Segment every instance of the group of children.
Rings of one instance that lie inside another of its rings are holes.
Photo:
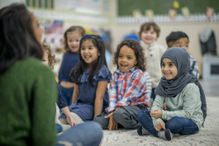
[[[149,134],[167,140],[171,140],[174,134],[192,134],[197,133],[203,124],[206,116],[206,102],[204,92],[198,80],[198,75],[197,64],[193,57],[187,52],[189,41],[189,37],[182,31],[173,32],[166,38],[168,50],[161,46],[156,41],[160,33],[160,28],[155,22],[149,22],[142,24],[139,34],[141,41],[129,40],[124,40],[118,45],[114,55],[114,62],[116,69],[112,74],[107,65],[105,54],[105,47],[103,41],[100,36],[85,34],[84,28],[80,26],[72,26],[65,31],[64,35],[66,52],[64,54],[58,77],[57,84],[53,74],[42,62],[52,67],[55,62],[47,45],[41,43],[42,30],[36,17],[30,12],[26,8],[23,4],[14,4],[0,9],[1,41],[0,75],[1,99],[4,104],[0,108],[0,112],[3,117],[0,121],[2,125],[7,125],[0,128],[0,145],[37,145],[61,145],[64,141],[72,144],[79,143],[82,145],[99,145],[102,137],[102,131],[100,126],[104,129],[114,130],[119,128],[132,129],[137,129],[138,135],[145,135]],[[56,129],[61,133],[55,141],[55,104],[59,106],[57,113],[61,112],[57,121]],[[67,124],[73,127],[66,131],[58,129]],[[86,142],[81,138],[86,135]],[[10,32],[15,35],[9,36]],[[85,121],[96,121],[90,123]],[[14,28],[14,23],[18,26]],[[56,103],[56,96],[58,99]]]
[[[199,77],[197,63],[193,57],[188,52],[189,38],[187,34],[181,31],[171,32],[166,38],[168,49],[157,43],[160,32],[159,26],[153,22],[147,22],[141,25],[139,33],[140,41],[130,40],[124,40],[118,45],[114,55],[114,63],[117,69],[111,74],[106,62],[104,43],[99,35],[87,35],[81,26],[71,26],[64,34],[66,50],[59,73],[58,87],[59,87],[58,105],[61,111],[60,121],[64,124],[76,125],[80,121],[88,121],[92,120],[100,124],[103,129],[107,129],[114,130],[122,127],[126,129],[137,129],[137,133],[140,135],[150,134],[167,140],[171,140],[174,134],[192,134],[198,132],[204,122],[206,115],[206,102],[203,90],[198,80]]]

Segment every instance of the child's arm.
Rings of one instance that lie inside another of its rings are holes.
[[[73,90],[72,101],[72,102],[74,105],[77,101],[77,97],[79,96],[79,91],[78,86],[75,82],[73,85],[74,92]]]
[[[103,100],[104,96],[107,86],[108,82],[106,81],[99,81],[97,86],[96,95],[95,102],[94,117],[95,117],[101,114],[103,106]]]
[[[151,112],[150,113],[153,123],[154,126],[157,131],[161,130],[159,129],[163,127],[161,126],[159,126],[162,120],[162,109],[164,102],[164,97],[158,96],[156,96],[156,97],[151,108]],[[161,125],[163,125],[162,123]],[[161,127],[159,128],[157,127]]]
[[[199,109],[200,111],[201,104],[199,88],[194,83],[190,83],[184,88],[180,96],[183,98],[183,107],[177,110],[172,111],[164,110],[162,112],[162,119],[167,120],[171,119],[173,117],[177,116],[181,117],[190,118],[194,115],[198,114]]]
[[[116,88],[117,84],[115,80],[117,80],[117,78],[118,78],[116,74],[114,74],[111,81],[110,82],[109,91],[108,89],[109,97],[109,106],[106,110],[108,114],[114,111],[116,107],[117,99],[117,95],[118,97],[116,90],[117,90]]]
[[[66,117],[67,122],[72,126],[76,125],[75,124],[75,121],[71,115],[71,114],[70,110],[68,106],[66,106],[61,109],[64,113]],[[73,87],[74,91],[72,97],[72,104],[75,104],[77,100],[78,95],[79,91],[78,93],[79,89],[78,91],[78,85],[74,83],[74,89]]]

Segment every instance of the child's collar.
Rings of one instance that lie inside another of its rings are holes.
[[[133,73],[135,71],[137,67],[131,67],[133,68],[129,69],[129,71],[124,73],[125,72],[121,72],[118,68],[115,72],[118,74],[120,74]]]

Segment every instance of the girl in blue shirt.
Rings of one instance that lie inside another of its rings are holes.
[[[79,55],[78,53],[79,49],[79,45],[81,37],[85,34],[85,31],[83,27],[79,26],[71,26],[66,30],[64,34],[65,48],[66,53],[65,51],[63,58],[58,75],[59,84],[58,85],[59,93],[58,98],[58,102],[59,108],[60,108],[71,105],[72,104],[73,84],[73,83],[70,77],[70,72],[75,66],[79,61]]]
[[[71,77],[74,83],[74,92],[72,97],[73,103],[70,107],[65,107],[62,109],[66,118],[66,122],[71,125],[75,125],[74,120],[71,115],[71,112],[75,113],[83,120],[91,120],[95,117],[101,114],[104,108],[108,106],[108,100],[107,85],[111,78],[111,74],[107,66],[105,55],[105,48],[102,40],[99,36],[95,35],[85,35],[80,42],[79,55],[80,53],[80,63],[76,67],[76,68],[72,70]]]

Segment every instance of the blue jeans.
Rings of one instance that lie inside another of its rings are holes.
[[[180,134],[185,135],[197,133],[199,130],[199,129],[195,123],[190,119],[182,117],[174,117],[167,121],[165,121],[165,125],[166,129],[169,129],[172,133],[176,134]],[[151,134],[154,136],[158,137],[158,133],[154,127],[151,116],[150,115],[150,111],[146,110],[141,110],[138,114],[137,119],[144,129],[145,129]]]
[[[56,146],[93,146],[99,146],[103,135],[102,129],[98,123],[94,122],[87,122],[80,124],[67,130],[57,137],[57,141]]]

